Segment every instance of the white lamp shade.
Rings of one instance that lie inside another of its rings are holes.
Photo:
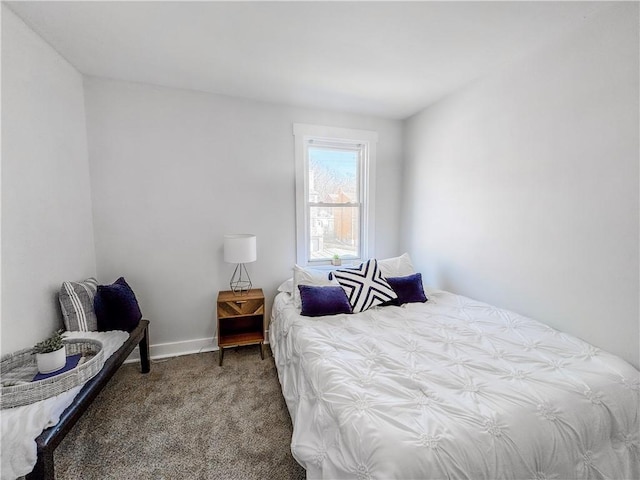
[[[256,261],[257,257],[256,246],[256,236],[252,234],[229,234],[224,236],[224,261],[230,263],[248,263]]]

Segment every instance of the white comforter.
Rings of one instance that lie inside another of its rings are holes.
[[[531,319],[474,300],[442,291],[426,291],[429,302],[398,307],[379,307],[360,314],[312,318],[300,316],[287,294],[280,294],[274,303],[270,339],[284,396],[294,425],[291,451],[298,462],[306,468],[308,478],[406,479],[461,478],[484,479],[541,479],[600,478],[635,479],[640,478],[640,372],[619,358]]]

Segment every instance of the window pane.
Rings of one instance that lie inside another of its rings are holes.
[[[343,258],[360,258],[360,251],[359,206],[349,206],[347,207],[310,207],[310,260],[323,260],[330,259],[336,254]]]
[[[354,150],[345,150],[317,147],[309,147],[309,176],[308,180],[309,192],[308,201],[314,203],[318,202],[325,203],[358,203],[358,190],[359,152]]]

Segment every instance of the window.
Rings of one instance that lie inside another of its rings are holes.
[[[335,254],[347,261],[369,258],[373,251],[373,197],[375,156],[377,137],[376,132],[298,124],[294,124],[296,151],[296,199],[297,263],[303,265],[315,265],[329,264]]]

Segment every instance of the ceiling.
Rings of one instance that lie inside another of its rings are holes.
[[[575,28],[606,4],[593,2],[154,2],[28,2],[5,2],[19,16],[83,74],[228,95],[284,104],[347,111],[398,119],[406,118],[447,94]]]

